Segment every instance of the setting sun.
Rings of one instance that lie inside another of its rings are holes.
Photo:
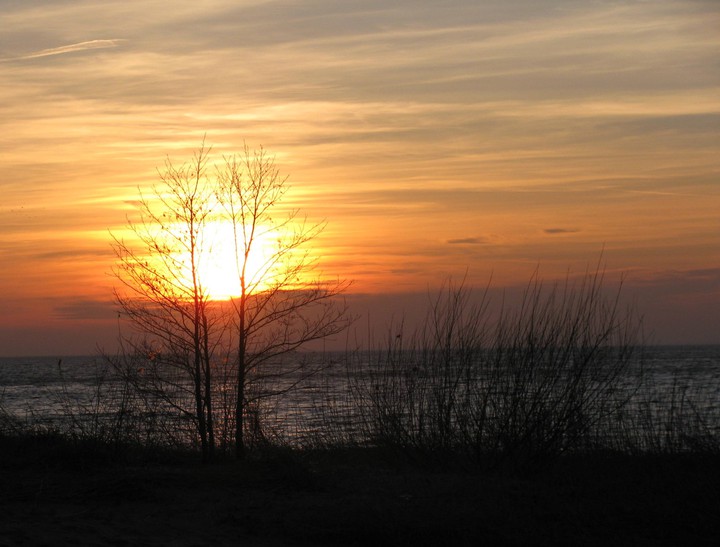
[[[240,280],[243,258],[242,228],[237,231],[239,249],[236,249],[235,232],[231,221],[211,221],[206,225],[202,233],[202,241],[198,267],[198,273],[201,290],[210,300],[226,300],[240,295]],[[266,278],[268,263],[272,256],[274,243],[271,230],[260,230],[256,235],[247,261],[245,275],[248,284],[252,284],[255,291],[267,288],[268,279]]]

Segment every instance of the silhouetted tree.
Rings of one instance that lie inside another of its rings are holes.
[[[220,390],[226,398],[229,386],[223,384],[229,368],[233,379],[233,409],[222,414],[223,431],[233,421],[236,457],[243,458],[246,450],[246,429],[256,426],[257,420],[247,421],[248,414],[256,417],[259,398],[283,394],[323,367],[323,362],[309,365],[294,357],[292,366],[277,367],[278,360],[311,342],[342,332],[350,321],[347,308],[339,296],[348,286],[348,282],[324,278],[315,271],[317,264],[307,245],[323,231],[324,223],[309,223],[294,210],[283,216],[278,209],[288,189],[287,178],[281,177],[274,161],[263,149],[253,153],[246,145],[241,155],[229,157],[209,175],[207,149],[201,147],[190,164],[177,168],[168,160],[161,175],[162,184],[153,188],[153,200],[140,196],[141,221],[128,225],[136,240],[130,243],[114,236],[113,246],[119,261],[115,274],[123,283],[114,294],[123,312],[146,338],[124,340],[136,354],[146,354],[148,370],[135,383],[194,419],[205,460],[211,459],[215,448],[216,418],[212,394]],[[230,256],[213,257],[216,265],[219,259],[232,262],[236,287],[228,303],[213,301],[204,276],[208,275],[206,257],[217,251],[217,231],[209,228],[221,224],[231,228],[234,251]],[[187,408],[187,379],[190,383],[194,409]],[[280,386],[277,379],[291,379]],[[250,390],[262,383],[266,388]]]
[[[287,178],[281,176],[273,158],[262,149],[253,152],[246,146],[242,155],[227,158],[221,174],[220,199],[233,227],[236,265],[238,274],[238,296],[232,299],[237,350],[236,361],[237,372],[236,383],[235,436],[236,456],[241,459],[245,453],[244,420],[253,397],[248,395],[248,386],[275,372],[263,370],[280,357],[295,351],[309,342],[337,334],[346,328],[351,320],[346,306],[336,298],[349,286],[346,281],[322,279],[313,275],[317,262],[307,250],[307,245],[324,229],[324,223],[309,223],[293,210],[279,220],[275,214],[288,189]],[[318,365],[301,371],[301,362],[296,367],[283,373],[293,373],[298,381],[318,370]],[[254,397],[273,395],[294,388],[297,382],[282,389],[272,389]]]
[[[123,283],[115,289],[115,297],[125,315],[144,336],[139,340],[126,336],[122,344],[147,358],[140,377],[132,375],[133,384],[164,401],[195,421],[204,460],[212,459],[215,444],[212,393],[212,356],[222,336],[222,318],[210,308],[209,294],[201,279],[200,268],[202,257],[210,252],[212,242],[205,239],[205,229],[217,205],[213,183],[207,176],[206,167],[209,149],[202,147],[194,156],[191,163],[176,167],[168,159],[160,175],[161,183],[152,188],[152,199],[141,194],[139,202],[140,221],[128,220],[128,228],[133,237],[131,242],[113,235],[113,247],[118,259],[114,274]],[[192,392],[193,409],[187,407],[187,390]]]

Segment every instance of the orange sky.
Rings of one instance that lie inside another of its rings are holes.
[[[520,0],[429,2],[423,0],[278,2],[213,0],[204,2],[116,1],[38,2],[31,0],[6,4],[0,13],[0,307],[0,355],[93,352],[96,343],[112,344],[116,314],[111,300],[113,254],[108,231],[121,229],[141,188],[150,188],[166,156],[181,164],[205,138],[218,156],[241,150],[243,142],[270,150],[293,186],[285,202],[329,223],[318,243],[324,270],[355,281],[352,289],[363,309],[378,309],[378,299],[366,295],[424,292],[448,276],[468,274],[472,284],[485,285],[491,273],[496,287],[523,284],[539,264],[542,275],[552,279],[595,263],[602,250],[611,278],[628,273],[627,296],[637,302],[658,342],[720,342],[720,5],[713,1],[587,2]],[[408,299],[381,298],[404,308]]]

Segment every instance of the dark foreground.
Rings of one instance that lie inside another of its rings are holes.
[[[241,464],[228,461],[205,467],[182,455],[156,454],[152,457],[122,457],[122,461],[84,447],[69,447],[47,439],[0,439],[0,545],[172,545],[176,546],[281,545],[716,545],[720,532],[720,462],[716,456],[596,456],[562,460],[549,469],[533,474],[494,472],[443,465],[420,466],[390,461],[380,454],[359,450],[299,454],[276,450],[255,456]]]

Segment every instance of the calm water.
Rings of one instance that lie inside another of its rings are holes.
[[[98,392],[118,384],[106,363],[100,357],[72,356],[63,358],[60,364],[56,358],[41,357],[33,358],[0,358],[0,405],[7,414],[35,423],[48,423],[66,418],[71,413],[97,412]],[[673,394],[684,393],[709,415],[720,416],[720,346],[646,347],[642,396],[659,407],[672,400]],[[299,423],[307,425],[316,423],[318,407],[338,406],[347,400],[348,374],[341,364],[312,378],[282,398],[265,400],[276,423],[288,428],[297,428]],[[292,376],[282,380],[290,385],[294,380]]]

